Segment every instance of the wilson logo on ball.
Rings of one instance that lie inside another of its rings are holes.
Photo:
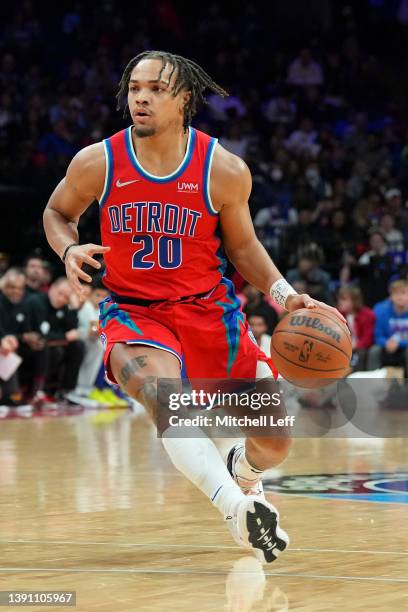
[[[340,334],[332,329],[330,326],[324,325],[318,317],[313,317],[315,318],[305,316],[295,315],[290,320],[290,326],[303,326],[311,328],[317,330],[326,334],[331,337],[338,342],[340,342]]]

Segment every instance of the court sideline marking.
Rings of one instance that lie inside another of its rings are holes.
[[[0,572],[52,572],[77,573],[104,573],[147,574],[171,574],[210,575],[229,575],[230,571],[226,572],[221,570],[190,570],[186,568],[174,569],[142,568],[108,568],[104,569],[98,568],[92,568],[86,569],[65,567],[67,568],[18,568],[14,567],[6,568],[0,567]],[[311,574],[276,572],[266,572],[263,573],[267,576],[277,576],[290,578],[292,577],[312,579],[329,580],[361,581],[366,582],[398,583],[407,584],[408,579],[398,578],[390,578],[370,576],[364,576],[360,577],[356,576],[320,575]],[[254,572],[240,572],[244,574],[251,574]]]
[[[238,550],[237,546],[231,545],[175,544],[153,543],[134,543],[95,541],[48,540],[0,540],[0,545],[9,544],[42,544],[92,546],[92,545],[125,547],[130,548],[134,547],[153,548],[187,548],[191,549]],[[320,552],[350,554],[348,553],[361,554],[384,555],[408,556],[408,551],[391,551],[369,550],[341,549],[309,548],[288,548],[285,554],[289,552]]]

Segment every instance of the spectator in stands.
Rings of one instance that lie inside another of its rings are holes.
[[[298,218],[297,222],[286,227],[281,239],[279,255],[281,259],[281,267],[285,270],[296,265],[298,258],[298,254],[312,243],[316,242],[317,236],[313,223],[312,212],[309,208],[301,208],[298,212]]]
[[[369,133],[367,141],[367,151],[360,156],[362,160],[371,174],[379,168],[381,169],[389,167],[390,163],[390,154],[388,148],[382,139],[380,135],[373,133]]]
[[[43,292],[48,292],[50,286],[52,282],[54,275],[53,270],[53,266],[48,261],[44,260],[43,261],[43,283],[40,289]]]
[[[51,130],[40,139],[38,146],[39,152],[46,157],[70,160],[80,148],[75,141],[75,137],[73,128],[68,121],[62,120],[56,121]]]
[[[44,281],[44,260],[40,257],[36,255],[31,255],[26,258],[24,265],[24,271],[26,278],[26,290],[27,294],[35,293],[39,291],[43,285]]]
[[[60,390],[58,395],[62,398],[76,387],[79,369],[84,355],[84,344],[79,338],[77,311],[73,310],[68,306],[72,291],[66,277],[60,277],[52,283],[47,294],[36,292],[27,299],[33,330],[38,332],[45,339],[48,349],[47,385],[49,389],[53,386]]]
[[[209,109],[215,119],[222,121],[226,121],[230,118],[240,118],[244,116],[246,111],[245,106],[238,96],[232,94],[224,98],[212,93],[208,98]]]
[[[257,289],[248,283],[244,285],[241,296],[240,297],[243,304],[243,310],[248,317],[256,312],[258,316],[263,316],[267,326],[267,333],[272,334],[272,333],[278,322],[278,318],[277,311],[265,300],[265,296]]]
[[[387,210],[394,216],[397,228],[401,230],[404,234],[405,240],[408,240],[408,210],[404,207],[402,199],[402,195],[400,190],[396,188],[392,188],[385,193],[385,197],[387,206]]]
[[[330,282],[330,275],[320,267],[320,260],[319,255],[315,249],[308,249],[299,258],[297,267],[289,270],[286,275],[288,282],[292,284],[301,282],[305,283],[307,293],[312,297],[318,300],[328,303],[332,303],[331,293],[329,288]]]
[[[15,336],[6,333],[6,332],[0,325],[0,354],[7,355],[11,352],[17,351],[18,346],[18,342]]]
[[[220,139],[220,144],[225,148],[232,153],[241,157],[245,158],[248,142],[248,138],[243,135],[239,123],[234,122],[227,128],[225,136]]]
[[[390,277],[395,271],[395,266],[393,258],[389,253],[385,237],[383,231],[379,228],[375,227],[370,229],[369,234],[369,239],[370,249],[360,257],[356,266],[351,266],[352,278],[357,278],[363,293],[365,302],[369,307],[386,298],[388,291],[388,286]]]
[[[367,116],[363,113],[358,113],[355,117],[353,123],[346,128],[344,136],[344,144],[347,149],[353,150],[356,154],[361,155],[365,153],[368,147],[368,141]]]
[[[285,141],[284,144],[285,148],[294,155],[308,155],[316,158],[320,150],[320,145],[317,141],[318,134],[311,119],[309,118],[304,118],[301,122],[299,128],[293,131]]]
[[[316,234],[320,240],[323,236],[324,233],[330,225],[333,213],[335,209],[335,202],[330,198],[322,198],[313,209],[311,213],[311,221],[314,226]]]
[[[320,200],[330,198],[332,194],[332,190],[331,186],[321,175],[319,165],[316,161],[310,161],[307,165],[304,173],[306,181],[312,190],[315,198]]]
[[[374,310],[376,318],[375,333],[375,345],[371,347],[368,354],[367,367],[368,370],[374,370],[386,366],[396,366],[403,367],[405,372],[405,378],[408,378],[408,280],[404,279],[400,279],[391,283],[390,288],[390,298],[383,301],[375,305]]]
[[[354,254],[358,235],[353,225],[347,219],[345,212],[339,208],[331,213],[328,227],[321,233],[318,240],[324,251],[325,255],[325,263],[324,267],[333,278],[337,278],[339,271],[339,264],[345,261],[346,254]]]
[[[24,389],[24,395],[31,398],[44,387],[45,380],[46,357],[44,342],[39,333],[32,331],[32,326],[26,301],[24,300],[25,288],[25,277],[23,271],[17,268],[10,268],[3,277],[2,292],[0,296],[0,326],[6,334],[11,334],[16,340],[18,344],[17,352],[23,360],[18,372],[14,376],[13,394],[20,395]]]
[[[0,295],[0,358],[18,350],[19,342],[14,330],[16,329],[18,312],[13,316],[9,311],[14,308],[14,301],[21,301],[24,294],[24,275],[18,270],[11,269],[2,277],[2,292]],[[21,399],[19,383],[17,371],[6,381],[0,380],[0,397],[3,405],[17,405]],[[8,298],[4,292],[4,288],[8,294]]]
[[[302,87],[313,85],[322,85],[323,81],[323,73],[320,64],[314,60],[309,49],[305,48],[300,51],[299,56],[294,59],[290,65],[288,71],[287,82],[291,85]]]
[[[260,347],[268,357],[270,357],[271,341],[271,336],[268,332],[268,325],[266,320],[264,314],[255,312],[256,310],[248,317],[248,321],[251,328],[254,336],[257,342]]]
[[[278,96],[271,99],[266,106],[264,112],[266,119],[272,124],[284,124],[291,125],[295,122],[297,108],[295,102],[287,90],[283,90]]]
[[[79,336],[84,343],[85,347],[85,354],[79,370],[76,388],[72,393],[68,394],[68,399],[76,403],[81,403],[85,406],[84,399],[88,399],[93,387],[103,361],[103,349],[98,328],[99,311],[98,304],[108,296],[108,292],[104,286],[100,276],[96,275],[92,281],[90,294],[85,302],[78,312],[78,326]]]
[[[9,406],[17,404],[20,397],[17,373],[15,372],[8,380],[4,381],[0,378],[0,400],[2,405],[1,408],[5,405]],[[15,336],[7,334],[1,326],[1,321],[0,323],[0,361],[11,353],[15,352],[18,347],[18,342]]]
[[[400,230],[396,228],[395,217],[390,213],[386,213],[381,216],[379,227],[383,230],[389,251],[394,252],[400,252],[404,251],[404,238],[403,234]]]
[[[351,334],[353,353],[350,365],[354,371],[365,370],[367,350],[373,345],[374,339],[375,314],[371,309],[364,305],[362,293],[359,287],[346,286],[339,289],[337,300],[337,307],[346,319]]]
[[[254,226],[257,231],[257,235],[268,252],[275,261],[280,255],[280,241],[281,235],[289,221],[296,217],[296,211],[287,207],[287,202],[288,198],[286,196],[288,189],[286,182],[274,180],[271,192],[274,204],[260,209],[255,216],[254,221]],[[280,168],[276,167],[273,172]]]

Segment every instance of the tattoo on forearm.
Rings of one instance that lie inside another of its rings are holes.
[[[125,365],[120,371],[119,375],[119,379],[122,385],[126,386],[129,381],[130,377],[136,372],[147,365],[147,355],[141,355],[143,356],[138,356],[132,359],[127,363]]]

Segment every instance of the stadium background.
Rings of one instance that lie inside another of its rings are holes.
[[[45,241],[41,212],[75,152],[129,124],[115,109],[115,96],[120,76],[130,57],[147,48],[169,49],[197,60],[232,95],[224,102],[214,98],[193,123],[219,137],[223,145],[245,157],[255,180],[250,205],[258,234],[291,283],[337,304],[339,289],[360,286],[368,306],[387,297],[389,280],[407,278],[408,186],[408,0],[271,0],[263,2],[186,2],[171,0],[127,2],[60,1],[51,3],[19,1],[0,5],[0,344],[26,306],[23,284],[36,313],[45,306],[49,283],[65,270]],[[278,610],[386,611],[407,608],[406,521],[408,486],[406,430],[408,384],[364,371],[357,403],[349,400],[338,428],[330,392],[303,397],[296,390],[285,397],[287,409],[314,425],[335,423],[335,432],[297,438],[286,462],[264,474],[266,496],[276,505],[292,543],[284,557],[265,570],[249,552],[236,546],[217,511],[171,464],[153,426],[141,406],[117,411],[118,398],[111,398],[111,409],[84,409],[50,394],[38,372],[44,373],[44,353],[54,350],[52,364],[70,344],[65,384],[74,384],[84,349],[79,340],[66,341],[66,330],[76,325],[74,309],[49,308],[39,337],[19,345],[40,393],[13,398],[0,380],[0,396],[1,605],[6,589],[77,591],[76,612],[227,610],[231,612]],[[269,351],[271,332],[281,313],[230,270],[260,344]],[[348,319],[365,347],[373,343],[374,312],[360,307]],[[90,302],[83,332],[92,367],[102,358]],[[97,203],[80,220],[82,242],[99,241]],[[23,265],[23,275],[11,277],[18,289],[7,286],[7,267]],[[314,59],[302,68],[296,60],[306,47]],[[63,285],[62,303],[70,301],[73,291]],[[2,331],[3,316],[12,313],[10,328]],[[382,224],[386,237],[369,235]],[[233,439],[228,437],[220,454],[224,456]],[[62,339],[53,341],[44,324]],[[21,384],[25,359],[16,373]],[[303,131],[305,117],[314,123]],[[14,305],[6,295],[22,300]]]

